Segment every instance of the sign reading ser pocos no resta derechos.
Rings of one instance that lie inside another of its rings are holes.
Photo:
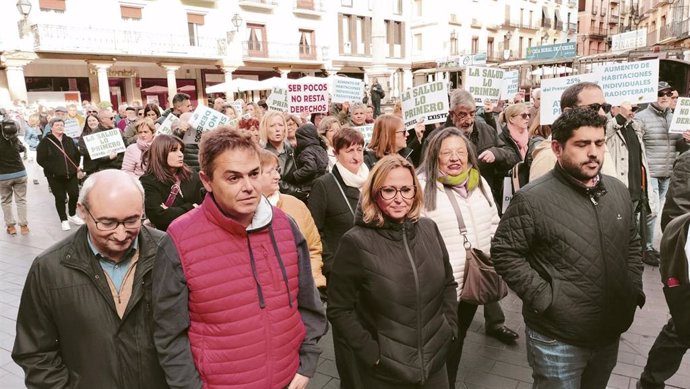
[[[287,88],[287,96],[290,114],[315,113],[324,113],[328,112],[328,81],[324,79],[324,81],[299,81],[288,83]]]

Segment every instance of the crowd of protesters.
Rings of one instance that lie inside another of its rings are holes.
[[[211,107],[232,119],[228,125],[207,131],[197,140],[189,122],[193,108],[188,94],[174,95],[170,109],[162,111],[155,105],[123,105],[117,112],[84,104],[82,116],[74,105],[45,114],[14,111],[3,124],[0,157],[0,184],[7,234],[17,235],[12,207],[13,194],[21,234],[29,233],[26,217],[27,180],[39,185],[41,167],[46,177],[63,230],[83,226],[37,258],[30,270],[19,310],[13,358],[25,370],[28,387],[305,388],[316,369],[320,340],[331,323],[336,361],[342,388],[454,388],[465,338],[479,304],[463,300],[470,247],[491,255],[496,270],[522,301],[528,360],[536,388],[605,388],[617,360],[619,337],[631,325],[636,309],[645,303],[642,282],[643,263],[661,267],[673,317],[659,335],[638,386],[657,389],[675,373],[690,342],[690,287],[687,246],[690,205],[688,170],[690,131],[677,135],[668,132],[678,93],[667,82],[658,82],[658,100],[642,110],[632,101],[611,107],[598,84],[584,82],[568,87],[560,99],[562,114],[551,126],[539,123],[540,89],[498,104],[487,101],[477,109],[475,97],[461,88],[450,93],[447,122],[406,127],[399,111],[382,113],[383,88],[377,81],[371,89],[372,106],[361,102],[332,104],[328,113],[297,116],[270,110],[263,100],[256,103],[215,99]],[[119,129],[127,150],[91,160],[83,136],[113,129]],[[521,335],[508,327],[499,301],[484,304],[485,334],[509,345]],[[665,229],[660,252],[652,246],[657,216]],[[73,139],[65,134],[65,120],[77,120],[82,135]],[[169,115],[175,115],[170,135],[158,131]],[[361,126],[373,124],[371,139],[365,140]]]

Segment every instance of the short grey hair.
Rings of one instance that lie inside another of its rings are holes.
[[[58,122],[62,122],[64,125],[64,120],[60,118],[55,117],[50,120],[48,124],[51,129],[55,123]]]
[[[536,88],[531,91],[531,95],[533,98],[540,97],[541,95],[541,90],[540,88]]]
[[[450,97],[450,110],[454,110],[455,108],[459,106],[475,108],[476,104],[474,97],[467,91],[463,89],[457,89],[453,91]]]
[[[78,203],[83,205],[88,206],[87,198],[90,192],[95,186],[97,182],[100,175],[103,175],[103,172],[108,172],[108,174],[116,174],[126,178],[140,191],[143,207],[144,201],[144,197],[145,193],[142,185],[138,178],[132,175],[121,170],[113,169],[107,169],[102,171],[94,173],[88,176],[84,182],[80,191],[78,198]]]
[[[349,111],[352,112],[358,109],[365,110],[365,112],[367,107],[364,103],[360,102],[353,102],[349,107]]]

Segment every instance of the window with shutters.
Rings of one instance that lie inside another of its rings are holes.
[[[122,5],[120,7],[121,14],[121,18],[127,20],[141,20],[142,18],[142,9],[143,8],[130,6]]]
[[[200,27],[204,25],[204,15],[198,14],[188,13],[187,16],[188,26],[189,42],[190,46],[199,46]]]
[[[299,49],[300,59],[315,59],[316,55],[315,42],[314,31],[310,30],[305,30],[299,29],[300,35]]]
[[[249,24],[248,22],[247,27],[249,35],[247,40],[248,50],[250,56],[267,57],[267,49],[266,32],[265,25],[255,24]]]

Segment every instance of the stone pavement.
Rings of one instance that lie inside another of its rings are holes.
[[[11,237],[0,230],[0,389],[23,389],[23,372],[11,359],[10,353],[13,346],[17,311],[25,278],[34,257],[55,242],[70,233],[61,231],[52,196],[48,191],[45,178],[41,177],[39,186],[29,183],[29,225],[32,232],[28,235]],[[483,332],[483,315],[480,307],[467,336],[456,388],[481,389],[526,389],[531,387],[531,372],[526,359],[524,339],[524,324],[521,314],[521,301],[511,293],[502,303],[506,316],[506,324],[520,333],[521,338],[515,346],[506,346],[494,339],[485,336]],[[645,307],[637,312],[633,325],[621,338],[618,362],[609,383],[609,388],[622,389],[634,388],[646,361],[648,351],[669,315],[661,288],[658,269],[645,266],[644,283],[647,300]],[[317,372],[311,381],[308,389],[337,389],[339,385],[330,332],[321,342],[323,352]],[[690,388],[690,357],[686,356],[679,371],[667,384],[669,388]]]

